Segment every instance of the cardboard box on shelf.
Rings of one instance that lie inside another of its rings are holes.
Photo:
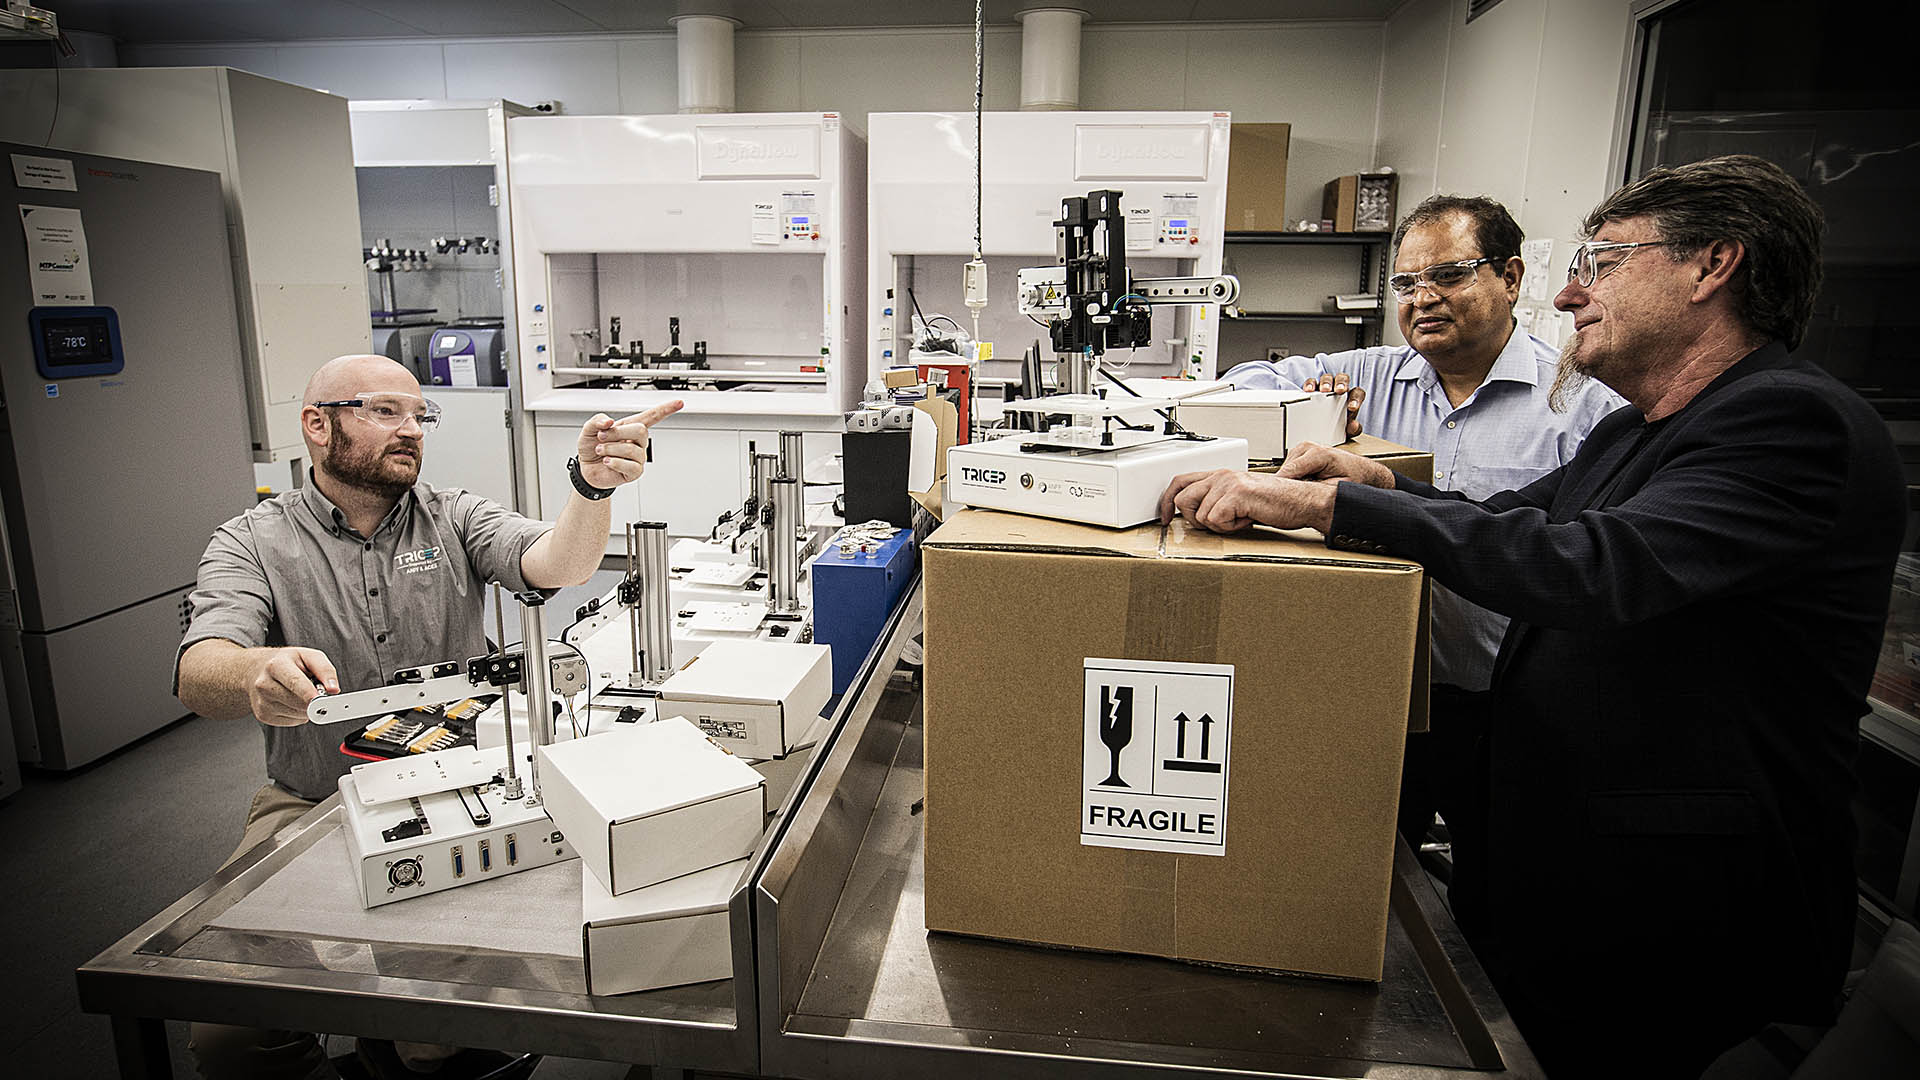
[[[966,511],[946,523],[923,544],[926,608],[925,909],[928,928],[1012,940],[1364,980],[1381,978],[1402,752],[1406,731],[1425,727],[1425,577],[1411,561],[1332,552],[1316,539],[1264,529],[1226,537],[1187,528],[1183,520],[1120,531],[983,511]]]
[[[1229,138],[1229,166],[1225,221],[1225,228],[1230,231],[1283,231],[1286,227],[1286,182],[1290,135],[1290,123],[1231,123]]]
[[[716,746],[688,720],[673,715],[656,722],[616,725],[616,730],[538,748],[542,793],[549,816],[567,837],[591,875],[616,896],[747,856],[758,842],[767,820],[763,778],[744,762]]]
[[[1391,232],[1395,225],[1397,173],[1361,173],[1337,178],[1327,183],[1323,190],[1322,221],[1331,221],[1333,231],[1337,233],[1366,232]]]

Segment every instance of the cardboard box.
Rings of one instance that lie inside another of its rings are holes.
[[[661,716],[684,716],[728,751],[751,759],[778,758],[800,743],[815,725],[832,692],[831,650],[827,645],[755,640],[716,641],[661,684],[657,699]]]
[[[844,693],[878,639],[897,600],[906,587],[917,564],[917,550],[911,530],[903,528],[872,552],[843,553],[837,545],[829,544],[809,565],[815,642],[831,648],[831,694]]]
[[[1396,219],[1397,173],[1363,173],[1340,177],[1328,182],[1323,189],[1322,220],[1331,222],[1335,233],[1367,232],[1392,232]]]
[[[1428,484],[1432,484],[1433,460],[1430,452],[1416,450],[1396,444],[1366,433],[1362,434],[1339,444],[1334,448],[1379,461],[1397,474]],[[1263,463],[1252,467],[1251,472],[1274,472],[1278,464]]]
[[[1228,186],[1224,227],[1230,231],[1283,231],[1286,227],[1286,179],[1291,125],[1284,123],[1233,123],[1230,127]]]
[[[732,949],[728,905],[751,860],[740,859],[618,896],[613,894],[592,874],[582,874],[582,941],[588,992],[594,995],[621,994],[728,978],[732,977]]]
[[[1409,724],[1424,728],[1425,577],[1418,564],[1386,557],[1357,557],[1272,529],[1224,537],[1187,528],[1183,520],[1117,532],[1034,518],[972,511],[957,515],[925,541],[925,912],[929,930],[1363,980],[1381,978],[1403,743]]]
[[[587,868],[615,896],[748,856],[761,837],[767,813],[763,778],[747,764],[712,743],[686,719],[671,717],[653,723],[621,725],[608,732],[539,748],[541,792],[548,814],[569,840]]]
[[[1183,427],[1200,434],[1246,439],[1250,461],[1282,460],[1290,448],[1306,440],[1332,446],[1345,440],[1346,395],[1290,390],[1234,390],[1183,401],[1176,407],[1176,418]]]

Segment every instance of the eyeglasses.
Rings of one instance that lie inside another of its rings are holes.
[[[1567,281],[1576,282],[1583,288],[1590,288],[1599,280],[1623,266],[1636,248],[1666,245],[1667,241],[1631,242],[1608,242],[1586,241],[1576,245],[1567,273]],[[1607,261],[1603,267],[1600,256],[1615,251],[1626,252],[1618,258]]]
[[[360,418],[378,427],[389,430],[398,430],[410,418],[416,421],[424,433],[435,428],[441,416],[441,409],[438,404],[415,395],[392,392],[360,393],[353,398],[310,403],[315,407],[322,408],[333,407],[353,409]]]
[[[1415,300],[1418,290],[1423,286],[1429,288],[1435,295],[1443,298],[1470,286],[1477,278],[1476,268],[1484,264],[1504,263],[1505,259],[1481,258],[1432,265],[1415,274],[1399,273],[1389,277],[1387,284],[1401,303],[1410,303]]]

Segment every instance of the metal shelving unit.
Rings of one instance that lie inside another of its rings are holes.
[[[1386,309],[1385,279],[1390,233],[1300,233],[1229,231],[1224,236],[1229,251],[1236,245],[1312,246],[1316,247],[1343,246],[1359,248],[1358,291],[1372,293],[1380,301],[1374,310],[1361,312],[1247,311],[1229,318],[1250,321],[1339,322],[1354,326],[1354,347],[1363,348],[1381,343]]]

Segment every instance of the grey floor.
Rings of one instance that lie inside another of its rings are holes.
[[[251,721],[223,722],[190,716],[97,763],[67,775],[27,771],[23,790],[0,805],[0,852],[5,852],[5,911],[0,946],[0,1075],[28,1078],[104,1078],[116,1075],[108,1021],[79,1011],[74,975],[76,968],[188,892],[215,871],[236,846],[251,795],[265,780],[262,740]],[[597,1080],[627,1076],[626,1067],[598,1062],[546,1060],[535,1074],[541,1080]],[[585,586],[564,591],[551,602],[549,632],[557,635],[580,603],[609,589],[619,575],[604,571]],[[184,1024],[168,1024],[176,1075],[196,1076],[186,1049]],[[506,636],[517,642],[518,626],[510,608]],[[347,1040],[334,1040],[333,1053],[351,1049]]]

